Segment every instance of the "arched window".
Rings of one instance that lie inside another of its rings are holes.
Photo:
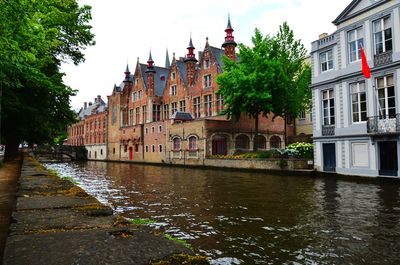
[[[270,139],[270,148],[280,148],[281,146],[281,139],[277,136],[272,136]]]
[[[197,137],[195,136],[190,136],[188,140],[189,144],[189,150],[191,151],[195,151],[197,148]]]
[[[173,140],[173,150],[176,151],[180,151],[181,147],[181,139],[179,137],[175,137]]]
[[[249,137],[245,135],[240,135],[236,137],[235,144],[235,148],[238,149],[249,149]]]
[[[262,135],[258,135],[257,138],[258,149],[266,149],[266,138]]]
[[[217,135],[213,137],[212,144],[212,155],[226,155],[227,153],[227,139],[225,136],[221,135]]]

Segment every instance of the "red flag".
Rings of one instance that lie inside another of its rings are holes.
[[[369,79],[371,76],[370,72],[370,68],[367,61],[366,56],[364,52],[363,48],[361,45],[360,49],[362,61],[362,71],[365,77],[365,78]]]

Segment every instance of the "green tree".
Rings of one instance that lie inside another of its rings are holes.
[[[224,57],[224,62],[223,73],[216,78],[219,85],[219,89],[218,93],[224,96],[225,109],[224,113],[239,118],[241,113],[245,113],[255,119],[255,137],[253,150],[257,152],[258,119],[259,115],[266,116],[273,112],[274,118],[279,115],[285,119],[289,115],[298,116],[298,114],[309,106],[311,98],[311,92],[309,86],[311,82],[311,72],[310,67],[304,60],[306,56],[306,50],[299,40],[295,40],[293,33],[285,21],[280,27],[278,34],[275,36],[263,36],[257,28],[255,34],[252,38],[252,48],[239,43],[239,60],[235,62]],[[286,138],[286,121],[285,123],[285,140]]]
[[[305,60],[307,55],[307,51],[300,40],[295,40],[293,32],[285,21],[280,27],[278,33],[274,39],[273,43],[274,57],[276,58],[275,83],[272,87],[271,94],[273,99],[272,104],[273,111],[276,116],[281,116],[285,121],[285,142],[286,140],[286,121],[288,116],[294,117],[298,117],[301,112],[309,109],[311,101],[311,91],[310,87],[311,81],[311,67]]]
[[[275,61],[272,57],[273,39],[268,36],[264,37],[257,28],[255,34],[252,38],[253,47],[249,47],[243,44],[239,44],[239,60],[235,62],[226,57],[223,58],[223,73],[217,76],[216,80],[219,85],[218,93],[224,96],[225,109],[222,113],[232,116],[236,119],[240,118],[241,113],[244,113],[255,120],[254,152],[258,150],[258,124],[260,115],[267,116],[272,109],[271,98],[271,86],[274,85],[274,67]]]
[[[79,6],[75,0],[0,0],[0,58],[0,81],[1,109],[1,141],[6,143],[6,157],[15,157],[19,141],[26,141],[33,143],[45,143],[52,142],[54,138],[66,129],[67,125],[75,121],[75,115],[70,107],[70,96],[74,95],[75,91],[64,84],[62,78],[64,74],[60,72],[60,66],[62,62],[72,61],[75,65],[85,60],[82,51],[86,46],[94,44],[94,36],[90,31],[92,27],[88,24],[91,19],[90,6]]]

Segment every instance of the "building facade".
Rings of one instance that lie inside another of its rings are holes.
[[[107,120],[106,145],[106,160],[202,165],[207,157],[238,153],[252,150],[255,135],[254,130],[254,120],[243,115],[238,121],[228,119],[226,115],[221,115],[224,105],[224,98],[217,93],[218,87],[216,76],[222,72],[222,59],[224,55],[232,60],[236,60],[234,32],[229,18],[225,31],[226,35],[221,48],[210,46],[207,38],[204,49],[196,57],[195,48],[190,37],[186,56],[178,58],[173,54],[171,62],[167,50],[165,67],[156,66],[150,51],[147,63],[140,63],[138,58],[134,71],[130,71],[129,66],[126,67],[124,79],[119,85],[114,85],[112,94],[108,96]],[[281,148],[285,146],[284,131],[286,126],[287,136],[293,135],[293,123],[285,126],[284,120],[277,116],[274,120],[272,114],[265,117],[260,115],[259,122],[258,149],[263,150],[269,150],[273,148]],[[88,130],[84,130],[82,135],[70,137],[75,142],[79,142],[78,138],[86,138]]]
[[[338,28],[332,35],[322,34],[318,40],[313,42],[311,52],[312,62],[313,130],[316,170],[349,175],[374,176],[399,176],[400,122],[400,0],[354,0],[346,8],[333,22]],[[361,71],[363,53],[362,46],[371,72],[371,78],[366,78]]]
[[[105,160],[107,157],[107,150],[106,146],[107,136],[107,111],[106,104],[99,95],[94,99],[94,103],[90,102],[88,105],[86,101],[78,113],[79,122],[76,123],[68,128],[68,137],[65,144],[75,146],[85,146],[88,153],[87,155],[89,159],[98,160]]]

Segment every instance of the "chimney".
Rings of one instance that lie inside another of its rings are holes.
[[[84,109],[88,108],[87,107],[87,102],[84,102]]]
[[[319,39],[322,39],[328,36],[328,33],[323,33],[319,35]]]

